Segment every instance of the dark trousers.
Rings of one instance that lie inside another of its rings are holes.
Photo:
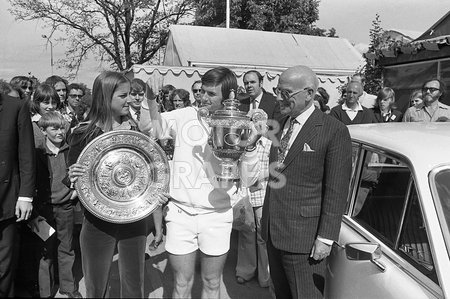
[[[117,246],[119,256],[118,263],[120,282],[121,298],[144,298],[144,273],[145,257],[146,235],[147,228],[145,219],[131,224],[115,224],[102,221],[87,212],[84,219],[80,236],[80,242],[83,270],[86,288],[86,297],[90,298],[95,297],[106,297],[108,289],[109,276],[114,253]]]
[[[76,289],[74,276],[72,270],[75,259],[75,255],[73,243],[74,215],[73,205],[69,202],[61,205],[55,205],[47,204],[39,213],[46,218],[48,223],[57,231],[45,242],[39,266],[39,289],[41,297],[47,297],[51,295],[55,280],[55,273],[58,272],[59,288],[61,292],[72,292]],[[56,263],[58,271],[54,271],[56,267]]]
[[[16,266],[17,258],[17,251],[18,247],[16,243],[18,240],[17,228],[16,225],[15,218],[5,220],[0,222],[0,298],[14,297],[14,278]]]
[[[270,270],[270,274],[272,279],[276,296],[277,299],[304,298],[323,298],[324,278],[326,261],[317,262],[308,256],[311,254],[301,254],[288,252],[275,248],[271,241],[269,235],[269,240],[267,246]]]

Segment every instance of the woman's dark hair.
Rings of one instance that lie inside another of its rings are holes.
[[[183,101],[185,107],[190,106],[191,106],[190,95],[188,91],[184,89],[175,89],[171,94],[169,98],[169,99],[173,106],[175,106],[174,105],[173,101],[176,95]]]
[[[328,104],[329,100],[329,95],[326,90],[322,87],[318,87],[317,92],[319,93],[322,98],[325,105]]]
[[[32,79],[26,76],[14,76],[10,81],[10,83],[11,87],[19,93],[19,97],[22,99],[24,99],[25,95],[23,89],[25,89],[28,83],[32,84],[31,85],[32,88],[34,83]]]
[[[48,102],[52,101],[56,103],[56,107],[59,107],[60,103],[60,99],[54,87],[48,84],[43,83],[43,84],[38,85],[38,86],[34,92],[32,99],[31,105],[30,106],[30,110],[33,115],[39,113],[40,109],[40,103],[44,102]]]
[[[63,82],[67,89],[68,81],[61,77],[56,75],[54,75],[49,77],[44,81],[44,83],[49,84],[54,87],[58,82]]]
[[[121,84],[130,82],[128,78],[122,73],[110,71],[106,71],[98,75],[94,81],[92,91],[92,103],[88,114],[86,120],[91,122],[85,127],[83,134],[84,134],[85,138],[89,138],[89,135],[93,133],[96,126],[101,127],[104,132],[112,131],[113,125],[113,114],[111,108],[112,97],[117,87]]]
[[[223,100],[229,98],[230,92],[232,90],[237,91],[238,86],[236,77],[234,73],[230,69],[223,67],[218,67],[208,70],[202,77],[202,85],[209,86],[214,86],[221,85],[221,89]]]

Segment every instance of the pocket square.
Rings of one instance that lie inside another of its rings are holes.
[[[314,152],[313,148],[312,150],[311,147],[306,143],[305,143],[303,149],[304,152]]]

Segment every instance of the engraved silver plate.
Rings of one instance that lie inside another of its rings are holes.
[[[169,180],[169,165],[165,153],[157,143],[147,136],[139,132],[126,130],[118,130],[105,133],[92,140],[82,151],[77,162],[87,167],[88,171],[76,181],[75,187],[81,202],[88,211],[104,221],[115,223],[128,223],[135,222],[144,218],[153,212],[159,205],[156,194],[163,192],[168,192]]]

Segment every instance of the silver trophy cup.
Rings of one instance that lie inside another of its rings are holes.
[[[198,112],[199,117],[205,121],[211,128],[211,132],[209,138],[209,143],[212,148],[213,153],[220,161],[221,173],[217,175],[217,179],[221,181],[239,181],[240,178],[238,166],[238,161],[245,150],[251,136],[252,121],[267,121],[267,115],[262,109],[256,109],[251,111],[251,117],[245,112],[238,109],[240,104],[238,100],[234,98],[234,91],[230,91],[230,98],[223,101],[224,109],[215,111],[211,116],[208,109],[204,107],[200,108]]]

